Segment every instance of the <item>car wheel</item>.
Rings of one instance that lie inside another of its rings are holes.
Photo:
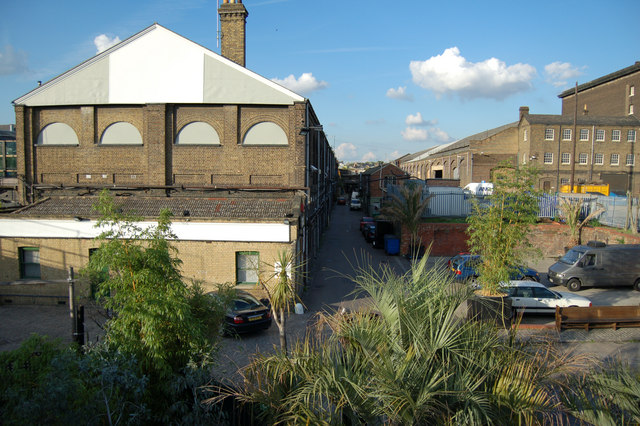
[[[640,278],[636,280],[633,286],[633,287],[636,291],[640,291]]]
[[[567,287],[570,291],[575,292],[579,291],[581,288],[581,283],[578,279],[574,278],[570,280],[569,280],[567,284]]]

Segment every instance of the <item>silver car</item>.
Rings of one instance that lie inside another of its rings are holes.
[[[503,289],[511,299],[513,309],[518,312],[534,313],[554,313],[556,307],[589,307],[593,304],[588,298],[571,293],[559,292],[554,291],[547,288],[542,284],[534,281],[526,281],[514,280],[502,285]]]

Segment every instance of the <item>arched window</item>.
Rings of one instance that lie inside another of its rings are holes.
[[[52,123],[46,126],[42,130],[38,136],[37,143],[39,145],[79,145],[78,137],[73,129],[67,124],[56,122],[58,123]]]
[[[137,128],[130,123],[126,122],[117,122],[108,126],[103,133],[100,142],[103,145],[142,145],[142,138]]]
[[[453,170],[453,179],[459,179],[459,171],[458,167],[454,167]]]
[[[175,143],[179,145],[220,145],[220,139],[218,134],[214,128],[210,124],[203,122],[191,122],[183,127],[179,132],[176,138]]]
[[[275,123],[271,122],[262,122],[257,124],[256,124],[249,129],[246,134],[243,141],[243,145],[288,145],[288,138],[282,128]]]

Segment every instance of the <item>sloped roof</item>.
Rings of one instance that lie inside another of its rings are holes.
[[[163,208],[169,209],[175,218],[187,217],[199,219],[233,219],[256,220],[281,220],[286,217],[291,217],[298,206],[293,196],[284,196],[280,198],[226,198],[146,197],[139,197],[115,197],[114,205],[123,212],[138,215],[144,218],[157,218]],[[95,218],[100,216],[93,207],[99,199],[95,196],[75,197],[52,197],[36,204],[31,205],[10,214],[10,216],[18,216],[28,218],[68,218],[72,217]]]
[[[388,167],[392,167],[398,170],[403,174],[407,174],[403,170],[393,164],[389,163],[386,163],[381,165],[370,168],[366,170],[361,174],[366,175],[371,175],[379,171]]]
[[[640,71],[640,61],[636,61],[635,64],[630,66],[614,72],[593,80],[589,82],[578,85],[578,92],[584,91],[600,85],[614,80],[636,72]],[[575,94],[575,87],[564,91],[557,96],[561,99]]]
[[[519,122],[513,122],[502,126],[480,132],[456,141],[436,146],[427,150],[421,152],[420,154],[408,161],[409,162],[422,160],[432,155],[444,152],[467,148],[469,147],[471,141],[482,140],[492,137],[499,133],[512,128],[518,127]]]
[[[289,105],[306,99],[276,83],[249,70],[157,24],[149,27],[56,77],[17,99],[13,103],[29,106],[171,103],[245,104],[268,104]]]
[[[640,125],[640,120],[634,116],[601,116],[577,115],[576,125],[582,125],[611,126],[615,125],[622,126],[636,126]],[[556,115],[534,114],[524,114],[522,118],[530,124],[565,125],[573,125],[574,115]]]

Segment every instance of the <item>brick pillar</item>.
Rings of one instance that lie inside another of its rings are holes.
[[[147,161],[145,176],[145,181],[148,185],[155,186],[161,186],[169,184],[165,181],[166,171],[166,104],[148,104],[145,109],[144,118],[145,126],[143,138]]]
[[[31,111],[23,105],[15,105],[16,137],[17,170],[18,180],[18,202],[26,205],[29,201],[29,191],[27,185],[32,183],[32,163],[33,147],[31,141],[30,120],[28,115]]]
[[[245,46],[246,40],[246,20],[248,13],[241,0],[227,0],[219,7],[218,12],[220,17],[221,43],[221,55],[231,60],[244,67],[246,52]]]

